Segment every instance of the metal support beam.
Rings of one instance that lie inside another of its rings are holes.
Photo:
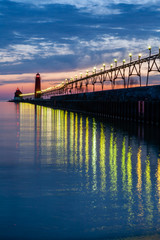
[[[149,47],[149,56],[145,58],[141,58],[141,55],[139,55],[137,60],[136,61],[132,61],[132,55],[131,53],[129,54],[130,60],[127,64],[123,59],[123,64],[119,66],[117,66],[117,61],[115,58],[115,65],[111,64],[110,68],[106,70],[105,64],[103,64],[103,68],[99,71],[96,70],[96,67],[94,67],[94,71],[89,76],[88,70],[86,76],[82,77],[82,74],[80,74],[80,78],[77,77],[73,79],[67,79],[63,82],[52,88],[45,89],[41,91],[41,96],[45,96],[48,94],[52,95],[56,95],[67,94],[72,93],[72,90],[76,89],[77,93],[83,91],[83,86],[85,86],[86,93],[88,90],[88,85],[91,84],[93,85],[93,91],[95,91],[95,85],[96,83],[100,83],[102,87],[102,91],[104,86],[104,82],[107,81],[111,83],[112,90],[113,88],[114,90],[116,83],[116,79],[120,78],[121,79],[123,80],[123,87],[129,87],[130,85],[130,77],[133,76],[138,76],[139,78],[139,86],[143,85],[142,84],[141,79],[142,75],[141,72],[142,64],[146,62],[148,66],[147,71],[146,82],[146,86],[148,86],[149,80],[149,76],[151,71],[155,71],[160,72],[159,60],[160,58],[160,48],[158,54],[154,55],[151,55],[151,47]],[[32,95],[30,94],[21,94],[26,98],[30,96]],[[128,79],[126,84],[126,82],[126,71],[128,71]]]

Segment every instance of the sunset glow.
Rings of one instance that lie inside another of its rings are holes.
[[[156,54],[159,48],[159,0],[153,1],[128,0],[119,1],[115,0],[111,2],[102,1],[98,3],[94,0],[88,2],[84,1],[83,2],[66,0],[60,2],[56,0],[44,1],[32,0],[10,0],[12,1],[0,0],[0,21],[6,25],[0,25],[2,37],[0,44],[0,99],[9,99],[13,97],[15,89],[18,87],[25,93],[34,91],[34,79],[37,72],[41,73],[42,83],[42,89],[50,87],[67,79],[74,78],[75,75],[80,76],[80,73],[89,75],[95,66],[96,72],[100,69],[108,69],[116,58],[116,65],[123,64],[123,59],[125,59],[126,63],[130,60],[128,54],[132,53],[132,60],[146,57],[149,53]],[[156,80],[158,82],[158,77],[153,77],[152,82]],[[152,46],[149,51],[148,46]],[[149,18],[146,17],[148,13]]]

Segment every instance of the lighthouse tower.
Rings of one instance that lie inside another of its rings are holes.
[[[35,83],[35,98],[40,98],[41,96],[41,81],[40,74],[38,73],[36,74]]]
[[[22,93],[18,87],[17,87],[14,97],[14,101],[19,101],[23,98],[20,96]]]

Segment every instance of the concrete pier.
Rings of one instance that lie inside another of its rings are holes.
[[[90,114],[107,118],[111,118],[124,120],[131,121],[140,122],[146,124],[160,125],[160,85],[155,86],[141,87],[132,88],[112,90],[86,93],[75,94],[56,96],[51,97],[51,99],[44,99],[26,100],[24,101],[40,105],[56,108],[69,110],[79,112]]]

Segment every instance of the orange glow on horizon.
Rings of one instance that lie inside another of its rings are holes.
[[[35,79],[36,73],[26,73],[22,74],[16,74],[0,75],[0,82],[2,82],[3,83],[0,88],[0,99],[9,99],[13,98],[14,94],[15,90],[16,92],[17,86],[22,92],[23,93],[34,92],[35,85]],[[42,89],[46,89],[47,88],[58,84],[62,82],[66,78],[70,78],[75,75],[75,74],[80,72],[80,70],[76,70],[78,71],[67,72],[47,73],[40,73],[42,82]],[[14,82],[16,83],[11,83]]]
[[[36,73],[26,73],[22,74],[16,74],[0,75],[0,83],[2,83],[1,87],[0,88],[0,100],[5,99],[12,99],[14,96],[14,92],[16,91],[17,87],[25,94],[25,93],[34,92],[35,86],[35,79]],[[42,90],[47,88],[52,87],[64,81],[64,79],[69,79],[75,76],[79,76],[80,71],[84,73],[88,70],[84,69],[80,69],[78,70],[76,69],[75,71],[65,72],[60,72],[52,73],[54,72],[46,73],[40,73],[42,82],[41,85]],[[106,82],[105,81],[103,90],[105,90],[112,89],[111,84],[110,84]],[[101,84],[96,83],[95,86],[95,91],[101,91],[102,89]],[[123,88],[123,84],[122,80],[113,88],[116,89]],[[159,84],[159,81],[154,80],[154,81],[150,80],[150,84]],[[94,86],[90,85],[88,90],[92,92]],[[139,85],[137,84],[130,86],[132,87],[136,87]],[[143,73],[146,71],[142,71],[142,76],[147,75]],[[85,91],[85,87],[83,87],[83,91]],[[126,78],[126,84],[127,82],[127,76]]]

